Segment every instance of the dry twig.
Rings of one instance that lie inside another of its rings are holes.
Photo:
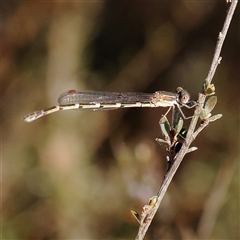
[[[203,117],[200,125],[196,131],[195,131],[199,118],[203,113],[203,108],[209,89],[210,93],[214,92],[213,86],[211,83],[217,67],[221,60],[220,53],[232,18],[237,5],[238,0],[234,0],[230,5],[228,11],[222,30],[219,34],[212,63],[207,77],[204,83],[203,90],[199,95],[198,101],[199,105],[195,109],[194,115],[190,124],[186,138],[182,145],[181,150],[177,153],[171,166],[167,171],[158,193],[157,196],[150,198],[148,204],[143,207],[143,210],[140,216],[135,212],[132,212],[137,219],[140,225],[138,233],[135,239],[143,239],[151,223],[153,218],[156,213],[172,179],[175,174],[185,155],[191,150],[190,146],[193,141],[197,136],[209,123],[209,122],[214,121],[222,116],[218,115],[211,117],[210,118],[210,114]]]

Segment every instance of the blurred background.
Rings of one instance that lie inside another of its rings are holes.
[[[38,1],[2,1],[1,109],[2,139],[2,239],[132,239],[137,235],[138,224],[129,211],[133,209],[140,213],[144,204],[157,193],[164,175],[166,164],[166,152],[154,139],[161,136],[159,121],[166,108],[144,109],[122,109],[111,111],[64,111],[49,115],[31,123],[23,122],[22,117],[27,113],[56,105],[58,96],[66,90],[124,91],[153,92],[160,90],[174,92],[177,86],[185,87],[190,93],[193,100],[197,98],[210,67],[218,34],[222,28],[227,9],[225,1],[87,1],[74,2]],[[146,239],[239,239],[239,100],[240,16],[238,8],[234,15],[221,55],[223,58],[213,79],[216,89],[218,102],[212,114],[224,114],[221,119],[209,125],[198,137],[193,144],[198,150],[186,156],[174,178],[147,234]],[[193,113],[184,109],[187,116]],[[189,121],[185,120],[184,125],[188,127]]]

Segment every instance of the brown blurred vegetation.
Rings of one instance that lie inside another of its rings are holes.
[[[209,71],[218,34],[222,27],[226,12],[226,1],[91,1],[87,2],[27,1],[12,2],[5,0],[2,4],[1,108],[2,140],[2,239],[131,239],[136,236],[138,225],[129,212],[130,208],[140,212],[143,205],[157,192],[163,177],[165,168],[165,153],[163,148],[156,143],[154,139],[160,136],[159,119],[166,109],[136,109],[109,111],[70,111],[53,114],[31,123],[26,123],[20,118],[30,112],[55,105],[60,94],[69,89],[85,90],[153,92],[157,90],[174,91],[179,86],[186,88],[195,100]],[[237,9],[221,54],[223,58],[214,78],[218,103],[213,113],[222,113],[223,117],[206,128],[194,143],[199,150],[186,156],[175,177],[148,232],[147,239],[239,239],[239,60],[240,51],[239,46],[239,9]]]

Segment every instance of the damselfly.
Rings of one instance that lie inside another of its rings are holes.
[[[176,90],[176,93],[167,92],[163,91],[157,91],[154,93],[145,93],[129,92],[125,93],[109,92],[101,92],[91,91],[81,92],[74,90],[70,90],[61,94],[58,99],[59,105],[54,106],[50,108],[38,111],[33,112],[23,117],[26,122],[31,122],[43,116],[62,110],[76,110],[81,109],[104,110],[111,110],[120,108],[141,107],[170,107],[165,115],[175,106],[178,108],[184,118],[186,118],[181,109],[182,105],[188,108],[194,107],[188,105],[190,102],[190,96],[188,92],[179,86]]]

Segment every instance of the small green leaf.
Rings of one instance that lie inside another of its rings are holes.
[[[222,116],[222,114],[218,114],[216,115],[215,115],[209,118],[209,122],[212,122],[217,120],[221,118]]]
[[[158,200],[158,196],[154,196],[150,198],[148,202],[148,205],[152,207],[154,207],[156,204]]]
[[[161,145],[162,144],[168,145],[168,144],[165,140],[158,138],[154,139]]]
[[[212,112],[212,111],[214,108],[217,102],[217,97],[215,96],[211,96],[207,101],[204,108],[205,108],[205,109],[208,113]]]
[[[188,149],[187,153],[189,153],[197,150],[199,148],[195,147],[192,147]]]
[[[170,130],[171,128],[169,123],[166,117],[164,115],[160,120],[160,122],[159,122],[162,133],[165,137],[169,137]]]
[[[211,96],[207,101],[204,108],[202,110],[200,114],[200,116],[201,120],[205,120],[211,117],[211,112],[214,108],[217,102],[217,97],[215,96]]]
[[[201,111],[200,115],[200,119],[203,120],[208,118],[209,116],[208,117],[209,113],[203,108]]]
[[[175,128],[178,123],[178,122],[180,115],[180,111],[178,109],[174,109],[173,111],[172,118],[172,127]]]
[[[140,220],[140,216],[139,215],[136,211],[132,210],[130,210],[131,213],[138,222],[140,224],[141,224]]]
[[[215,88],[214,84],[208,83],[210,82],[205,81],[204,86],[204,94],[208,96],[211,95],[213,95],[215,92]]]
[[[179,140],[185,140],[187,135],[187,130],[184,128],[183,127],[179,134]]]
[[[184,122],[182,118],[180,116],[180,118],[177,125],[175,129],[175,137],[177,137],[177,136],[180,132],[182,130],[183,124]]]

